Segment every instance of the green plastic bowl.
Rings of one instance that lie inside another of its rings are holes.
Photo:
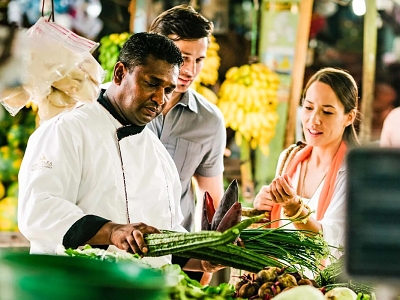
[[[2,251],[0,255],[0,299],[9,300],[43,300],[110,299],[130,299],[151,300],[168,299],[164,275],[154,269],[144,268],[132,262],[110,262],[78,257],[47,255],[36,255],[14,251]]]

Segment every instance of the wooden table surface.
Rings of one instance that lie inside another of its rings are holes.
[[[25,247],[29,248],[30,244],[28,240],[19,232],[4,232],[0,231],[0,248],[10,248]]]

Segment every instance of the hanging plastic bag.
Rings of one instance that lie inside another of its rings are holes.
[[[91,102],[96,100],[100,92],[100,85],[103,80],[105,72],[91,54],[100,44],[82,37],[63,27],[42,17],[27,31],[28,55],[29,59],[26,67],[24,79],[23,90],[31,97],[27,100],[37,104],[38,108],[38,113],[41,120],[47,120],[64,111],[73,108],[77,102]],[[2,99],[0,94],[0,101],[13,116],[23,107],[13,107],[7,106],[7,102]]]

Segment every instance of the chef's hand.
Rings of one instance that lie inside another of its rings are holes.
[[[289,206],[298,205],[298,198],[296,194],[296,191],[292,184],[291,180],[286,173],[285,175],[276,177],[269,185],[270,189],[271,200],[275,203],[279,204],[284,207]]]
[[[274,203],[271,198],[270,189],[269,185],[266,185],[262,186],[259,192],[256,196],[253,202],[253,205],[255,209],[262,211],[271,211],[272,207]]]
[[[143,223],[123,224],[119,224],[111,222],[106,222],[100,229],[86,244],[93,245],[113,245],[120,249],[124,250],[131,253],[137,253],[141,255],[148,252],[148,249],[143,237],[144,234],[159,233],[161,232],[154,227],[147,225]]]
[[[141,255],[148,252],[147,244],[146,246],[143,235],[145,234],[160,233],[160,232],[157,228],[147,225],[143,223],[123,224],[116,224],[114,223],[111,229],[110,234],[110,244],[114,245],[119,248],[128,252],[133,253],[137,253]]]

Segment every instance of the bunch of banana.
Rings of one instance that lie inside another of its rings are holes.
[[[201,71],[196,79],[201,83],[207,86],[210,85],[214,85],[218,79],[218,70],[220,66],[220,58],[218,54],[220,47],[216,40],[214,36],[211,36],[209,45],[206,53],[206,57],[204,61],[203,67]]]
[[[115,33],[105,36],[100,39],[99,54],[98,59],[102,67],[106,72],[105,79],[104,77],[104,82],[110,82],[112,79],[114,66],[117,61],[120,51],[126,40],[132,35],[128,32],[124,32],[119,34]]]
[[[213,103],[216,104],[218,100],[218,96],[211,89],[205,86],[215,85],[218,79],[218,70],[220,66],[220,58],[218,54],[218,51],[220,48],[214,36],[211,36],[209,45],[207,51],[202,70],[196,78],[192,85],[192,88],[202,95],[208,100]]]
[[[275,128],[278,121],[277,104],[278,104],[277,93],[279,85],[279,78],[277,74],[271,71],[268,67],[261,63],[255,63],[251,65],[247,64],[240,67],[233,67],[227,71],[225,80],[220,87],[218,105],[224,115],[226,127],[229,127],[236,131],[235,138],[237,144],[240,145],[243,139],[250,143],[251,149],[259,148],[266,156],[269,152],[269,144],[275,133]]]

